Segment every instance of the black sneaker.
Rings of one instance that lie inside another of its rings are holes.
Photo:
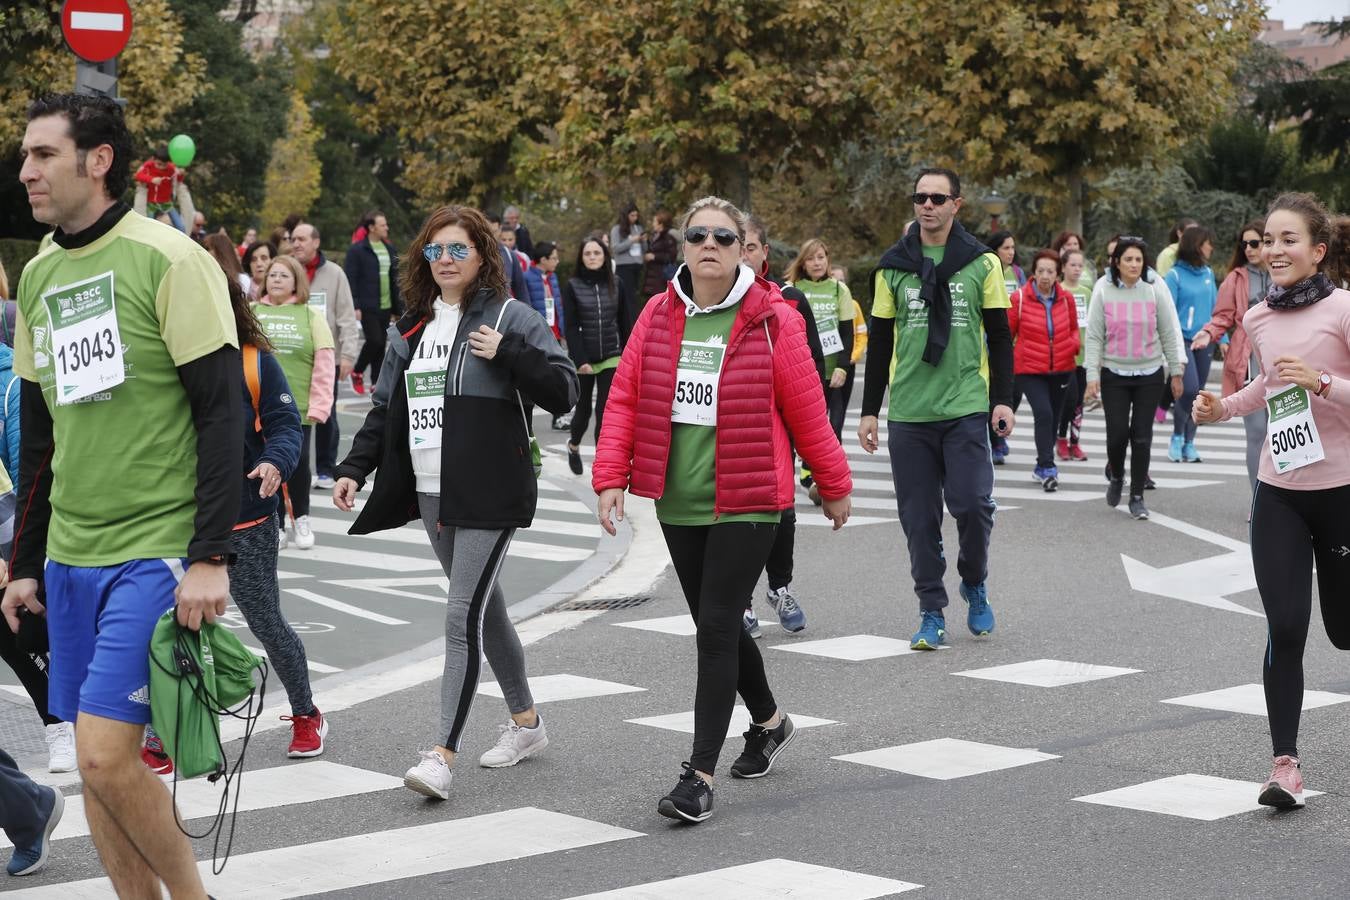
[[[1144,520],[1149,518],[1149,512],[1144,503],[1141,495],[1132,495],[1129,500],[1128,508],[1132,517],[1137,520]]]
[[[573,474],[578,475],[583,474],[583,462],[579,449],[574,450],[569,445],[567,449],[569,467]]]
[[[1156,490],[1157,486],[1154,480],[1150,477],[1146,475],[1144,487],[1145,490]]]
[[[1106,503],[1113,508],[1118,506],[1121,499],[1123,488],[1123,479],[1110,479],[1106,492]]]
[[[658,813],[669,818],[676,818],[695,823],[704,821],[712,815],[714,795],[713,790],[686,761],[682,766],[685,770],[674,788],[658,802]]]
[[[768,774],[776,758],[795,736],[795,727],[787,714],[783,714],[779,725],[772,730],[752,723],[748,731],[744,733],[745,748],[742,754],[733,764],[730,771],[733,777],[745,779],[758,778]]]

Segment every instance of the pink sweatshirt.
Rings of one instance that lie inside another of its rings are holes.
[[[1300,357],[1311,369],[1327,372],[1333,379],[1327,397],[1310,396],[1312,414],[1327,458],[1284,474],[1276,474],[1267,441],[1262,453],[1258,478],[1264,483],[1292,490],[1320,490],[1350,485],[1350,290],[1336,289],[1329,297],[1299,310],[1273,310],[1264,302],[1249,309],[1242,322],[1261,364],[1261,373],[1241,391],[1222,399],[1223,420],[1250,413],[1264,406],[1268,379],[1273,392],[1288,385],[1273,375],[1274,359],[1286,355]]]

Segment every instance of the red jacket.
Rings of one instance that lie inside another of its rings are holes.
[[[1250,343],[1242,323],[1249,306],[1250,276],[1245,265],[1231,270],[1220,286],[1210,322],[1202,329],[1210,335],[1212,343],[1216,343],[1226,334],[1230,334],[1230,343],[1225,355],[1222,382],[1222,394],[1226,397],[1238,392],[1247,382],[1248,369],[1251,352]]]
[[[146,185],[147,189],[147,202],[151,204],[161,204],[172,203],[175,183],[176,168],[172,162],[161,163],[152,157],[144,162],[135,174],[135,180]],[[152,183],[155,177],[166,179],[157,184]]]
[[[793,442],[812,473],[824,499],[840,499],[853,491],[846,455],[831,428],[800,315],[789,310],[776,287],[758,276],[738,306],[719,383],[715,463],[715,513],[775,512],[794,505]],[[625,488],[640,496],[656,498],[663,496],[669,452],[677,364],[686,318],[684,303],[672,285],[647,303],[626,345],[610,389],[592,473],[593,489]]]
[[[1034,293],[1033,283],[1029,282],[1012,295],[1008,317],[1010,330],[1015,341],[1014,354],[1014,374],[1045,374],[1074,371],[1075,359],[1081,345],[1080,332],[1074,297],[1061,285],[1054,284],[1055,297],[1050,309],[1050,318],[1053,322],[1053,342],[1044,304]]]

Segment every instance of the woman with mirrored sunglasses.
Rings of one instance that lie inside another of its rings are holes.
[[[374,486],[350,533],[363,534],[401,527],[413,519],[421,520],[448,579],[440,718],[433,745],[405,775],[405,787],[433,798],[448,799],[452,770],[479,682],[482,657],[486,655],[511,714],[496,745],[479,758],[480,766],[507,767],[543,750],[549,742],[526,679],[523,649],[509,617],[498,578],[515,530],[532,524],[538,493],[532,436],[525,409],[530,402],[556,414],[569,410],[577,398],[574,368],[531,303],[508,296],[506,260],[499,251],[498,232],[478,210],[448,205],[431,213],[402,261],[402,292],[407,311],[387,332],[387,348],[371,407],[346,459],[337,467],[333,499],[340,510],[352,511],[358,491],[374,471]]]
[[[599,234],[593,234],[581,242],[572,275],[561,288],[567,351],[576,366],[579,380],[579,398],[570,427],[570,438],[567,446],[569,467],[574,474],[579,475],[585,471],[579,447],[590,423],[593,403],[595,416],[595,436],[598,441],[611,382],[634,321],[634,297],[622,275],[624,270],[611,265],[610,251]]]
[[[801,314],[782,300],[779,290],[741,263],[746,218],[732,203],[710,196],[694,203],[683,221],[684,261],[666,292],[645,306],[616,374],[593,471],[600,525],[614,535],[613,515],[623,519],[624,491],[655,499],[656,514],[697,631],[698,676],[695,697],[693,751],[675,787],[657,803],[660,815],[692,822],[707,820],[713,809],[713,777],[739,692],[751,717],[743,751],[730,768],[733,778],[762,778],[794,736],[794,725],[773,696],[756,643],[742,627],[744,606],[770,556],[782,510],[794,503],[793,445],[813,470],[826,513],[838,530],[849,518],[852,483],[845,455],[829,424]]]

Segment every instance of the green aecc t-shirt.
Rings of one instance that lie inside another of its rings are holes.
[[[139,559],[184,557],[194,533],[197,443],[191,408],[177,368],[238,341],[224,273],[208,253],[180,231],[129,211],[108,233],[82,248],[67,250],[49,241],[25,269],[20,287],[14,350],[14,373],[40,385],[53,421],[52,491],[47,553],[50,560],[76,567],[104,567]]]

